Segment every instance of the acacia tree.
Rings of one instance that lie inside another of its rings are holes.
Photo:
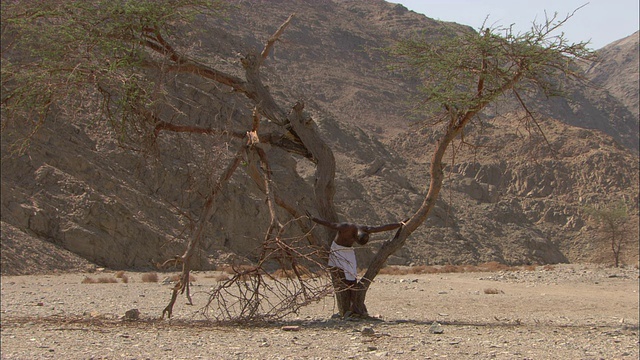
[[[417,104],[429,114],[426,123],[439,128],[440,134],[434,148],[430,165],[430,177],[426,195],[421,205],[392,239],[385,242],[370,263],[358,287],[356,312],[366,314],[365,298],[368,288],[383,266],[387,258],[403,246],[407,239],[426,219],[434,207],[443,183],[443,158],[448,147],[456,138],[462,137],[466,126],[478,118],[483,109],[502,97],[512,95],[525,111],[527,126],[542,133],[539,122],[526,105],[527,94],[537,92],[549,97],[563,95],[563,82],[569,80],[580,81],[584,79],[575,62],[593,60],[595,54],[588,49],[586,42],[568,43],[563,34],[555,35],[559,28],[573,16],[572,13],[561,19],[556,14],[541,24],[533,23],[531,30],[524,33],[514,33],[512,28],[484,28],[480,32],[444,33],[433,41],[427,38],[409,39],[394,46],[389,52],[394,70],[405,70],[422,80],[422,92]]]
[[[592,217],[600,228],[602,242],[608,245],[612,253],[614,266],[619,268],[621,253],[627,240],[628,232],[626,227],[629,219],[628,210],[626,205],[622,200],[602,207],[590,207],[585,209],[585,212]]]

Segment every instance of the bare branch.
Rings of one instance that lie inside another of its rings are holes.
[[[249,93],[246,82],[239,78],[225,73],[204,65],[189,60],[187,62],[169,65],[147,60],[142,62],[142,65],[149,68],[154,68],[160,71],[171,73],[186,73],[195,75],[212,80],[231,87],[236,91],[243,93]]]
[[[239,132],[231,132],[224,130],[220,130],[187,125],[179,125],[170,123],[163,121],[157,121],[154,131],[155,138],[163,131],[167,131],[179,133],[208,134],[206,135],[229,135],[236,138],[243,138],[246,134]]]
[[[172,314],[172,310],[179,292],[183,293],[187,290],[187,297],[191,304],[190,296],[188,291],[190,267],[190,261],[198,245],[205,227],[205,224],[209,222],[213,212],[213,207],[214,201],[225,183],[228,182],[240,163],[244,149],[244,145],[238,151],[226,170],[221,176],[218,181],[212,189],[207,199],[195,232],[191,237],[185,252],[181,257],[183,265],[180,281],[174,286],[172,296],[170,302],[163,311],[162,316],[164,319],[165,314],[170,318]]]
[[[319,262],[318,259],[323,259],[326,255],[323,249],[305,244],[303,236],[286,239],[284,235],[293,220],[286,223],[263,244],[261,254],[255,266],[241,266],[233,265],[226,271],[231,273],[232,277],[222,282],[210,293],[209,300],[202,310],[205,317],[212,317],[219,321],[227,321],[240,322],[274,320],[280,319],[289,314],[296,313],[302,307],[310,303],[319,301],[332,293],[332,284],[328,279],[326,262]],[[268,272],[265,267],[276,262],[279,266],[279,270]]]
[[[275,43],[280,37],[295,15],[293,12],[288,18],[268,40],[261,54],[261,63],[267,58],[273,47]]]
[[[551,151],[553,156],[556,157],[558,153],[553,148],[547,138],[539,123],[535,117],[521,97],[518,91],[514,90],[514,94],[521,106],[525,111],[528,117],[534,124],[543,138],[548,147]]]

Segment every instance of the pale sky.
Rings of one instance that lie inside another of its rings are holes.
[[[639,30],[639,0],[386,0],[393,3],[400,3],[410,10],[420,13],[437,20],[450,21],[470,26],[477,30],[488,16],[487,25],[507,27],[512,24],[516,33],[530,30],[533,19],[538,23],[545,21],[545,9],[550,18],[556,11],[559,17],[563,18],[581,6],[587,4],[582,8],[560,29],[571,42],[590,41],[589,47],[596,50],[612,42],[628,36]]]

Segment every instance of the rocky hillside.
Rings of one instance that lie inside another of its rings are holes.
[[[518,125],[519,114],[506,103],[468,130],[465,140],[476,147],[459,146],[447,170],[447,179],[435,212],[390,261],[397,264],[452,264],[494,261],[518,264],[605,260],[609,255],[582,209],[619,198],[631,205],[630,244],[623,261],[630,263],[638,262],[638,81],[623,81],[638,75],[638,33],[600,50],[602,62],[586,68],[586,73],[599,86],[574,88],[571,100],[537,101],[547,142]],[[470,30],[462,25],[439,22],[386,1],[342,0],[306,1],[284,0],[276,1],[239,1],[226,18],[201,23],[200,51],[232,68],[240,54],[256,50],[293,11],[297,15],[266,64],[264,74],[275,98],[289,104],[301,98],[335,153],[338,168],[336,204],[343,219],[373,224],[404,219],[416,209],[425,194],[430,156],[437,129],[422,126],[409,115],[412,96],[416,93],[416,81],[386,72],[381,57],[369,49],[386,46],[420,31],[437,32],[442,26]],[[35,135],[25,156],[11,156],[7,146],[21,134],[4,133],[2,139],[2,273],[45,271],[56,266],[24,260],[42,256],[37,240],[51,253],[69,251],[90,262],[114,268],[149,268],[183,251],[187,237],[202,208],[203,198],[217,175],[209,169],[223,169],[232,150],[218,139],[190,136],[163,136],[153,150],[142,153],[118,145],[116,134],[104,124],[80,120],[49,122]],[[233,253],[250,258],[269,223],[263,195],[240,169],[225,189],[199,252],[198,268],[212,268]],[[180,96],[206,106],[181,109],[204,122],[227,118],[227,127],[241,129],[251,110],[245,100],[214,87],[185,77]],[[313,166],[305,160],[290,157],[274,148],[269,152],[277,190],[295,194],[305,207],[315,208],[310,199]],[[84,262],[61,257],[63,263],[85,266]],[[359,251],[362,261],[373,254],[369,248]],[[372,241],[374,249],[385,237],[377,235]]]
[[[593,83],[605,89],[613,96],[626,106],[629,111],[638,119],[640,109],[638,87],[640,80],[638,71],[639,55],[639,48],[640,32],[636,32],[630,36],[611,43],[598,51],[599,61],[585,67],[586,73]]]

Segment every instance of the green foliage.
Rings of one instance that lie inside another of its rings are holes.
[[[389,51],[394,69],[408,71],[422,80],[423,97],[419,101],[431,112],[439,112],[445,109],[447,113],[458,115],[476,113],[488,104],[510,91],[519,92],[538,89],[548,96],[563,95],[561,78],[581,78],[573,65],[575,61],[593,59],[594,53],[587,48],[587,43],[568,44],[563,35],[556,36],[552,34],[571,17],[567,16],[564,20],[549,19],[542,25],[533,24],[531,30],[523,34],[514,34],[511,28],[485,28],[478,33],[469,30],[463,32],[445,31],[436,38],[416,38],[403,41]]]
[[[626,226],[629,220],[628,208],[624,201],[617,201],[603,206],[595,207],[585,207],[584,212],[594,220],[600,229],[602,241],[608,244],[612,252],[615,267],[619,267],[621,252],[627,239],[628,233]]]
[[[626,223],[629,219],[628,208],[624,201],[618,201],[607,205],[598,207],[586,207],[584,210],[586,214],[590,216],[598,222],[600,226],[606,229],[617,229]]]
[[[54,114],[69,116],[84,114],[100,114],[121,127],[145,117],[140,115],[162,97],[162,92],[146,65],[163,60],[147,49],[149,34],[180,34],[181,27],[192,21],[197,14],[213,14],[222,11],[222,1],[196,0],[95,0],[90,1],[36,0],[3,1],[2,18],[2,131],[7,130],[12,125],[32,133],[46,119]]]

